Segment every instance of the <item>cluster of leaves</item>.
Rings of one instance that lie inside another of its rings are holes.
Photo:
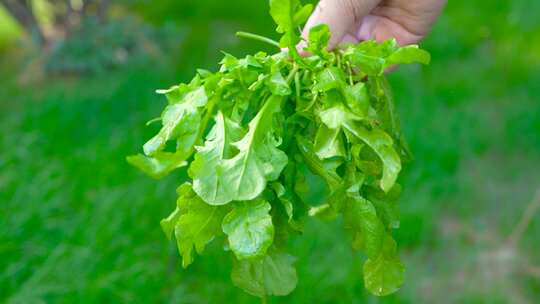
[[[427,64],[430,55],[416,46],[399,47],[393,39],[380,43],[369,41],[328,51],[327,46],[330,36],[327,25],[318,25],[311,30],[305,51],[311,55],[301,57],[295,47],[300,39],[298,31],[311,12],[311,5],[301,6],[297,0],[270,0],[270,13],[278,26],[277,31],[283,35],[278,45],[290,50],[271,55],[261,52],[241,59],[225,54],[219,72],[200,70],[190,83],[177,85],[157,92],[166,95],[168,103],[160,118],[163,128],[143,146],[144,153],[128,157],[129,162],[151,176],[159,178],[178,168],[187,168],[190,180],[179,187],[176,209],[160,223],[168,238],[175,237],[185,268],[192,263],[196,253],[201,254],[208,243],[223,234],[226,238],[226,249],[232,251],[235,262],[231,277],[235,285],[256,296],[286,295],[296,287],[297,279],[293,257],[285,251],[289,235],[302,232],[304,219],[310,216],[326,219],[344,218],[345,228],[350,232],[353,248],[365,252],[367,259],[363,267],[365,287],[375,295],[384,296],[397,290],[403,284],[404,268],[398,256],[392,232],[399,224],[397,201],[401,187],[396,183],[403,162],[409,159],[409,151],[399,129],[399,123],[384,72],[391,65],[418,62]],[[322,197],[314,198],[314,191],[325,193]]]

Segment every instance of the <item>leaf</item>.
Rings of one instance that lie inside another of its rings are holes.
[[[282,204],[285,211],[287,215],[289,221],[292,220],[293,216],[293,204],[290,198],[288,197],[287,192],[285,188],[282,184],[278,182],[274,182],[273,184],[272,182],[272,187],[276,195],[279,199]]]
[[[398,49],[386,58],[386,64],[385,62],[386,67],[395,64],[408,64],[417,62],[425,65],[429,64],[431,58],[430,54],[426,51],[421,49],[416,45],[408,45],[410,46],[405,46]]]
[[[365,190],[367,198],[371,201],[377,210],[379,216],[385,225],[386,229],[395,229],[399,228],[400,224],[399,218],[400,212],[398,202],[399,197],[401,193],[401,186],[396,183],[387,194],[377,188],[371,187],[367,187]]]
[[[156,179],[162,178],[168,174],[175,169],[182,167],[187,165],[184,155],[180,154],[165,152],[159,152],[150,157],[140,154],[128,156],[126,158],[127,162],[140,170],[146,174]]]
[[[393,147],[393,141],[391,137],[382,130],[376,129],[369,130],[357,123],[351,122],[346,122],[343,127],[352,134],[367,144],[380,158],[383,164],[383,171],[382,178],[380,182],[381,189],[386,192],[387,192],[391,189],[395,182],[401,169],[401,162],[399,156]]]
[[[263,257],[255,260],[235,260],[234,263],[231,278],[234,284],[248,293],[255,296],[263,298],[267,296],[283,296],[292,292],[295,288],[297,284],[297,276],[296,271],[293,265],[295,258],[289,254],[272,251]]]
[[[345,98],[346,104],[353,114],[361,118],[367,117],[370,105],[369,96],[366,85],[360,82],[352,86],[346,86],[343,90]]]
[[[266,84],[270,90],[271,93],[275,95],[285,96],[291,94],[291,90],[285,79],[283,77],[279,71],[275,71],[269,78],[266,78]]]
[[[319,116],[324,125],[331,129],[338,129],[349,122],[354,121],[360,120],[361,118],[355,115],[346,109],[343,105],[339,104],[340,105],[333,106],[319,112]]]
[[[320,24],[311,28],[308,35],[308,43],[307,50],[314,54],[323,55],[327,55],[327,49],[328,43],[330,39],[330,33],[328,25],[324,24]]]
[[[328,128],[325,124],[321,124],[319,128],[315,137],[314,148],[316,153],[318,157],[322,159],[336,157],[341,157],[345,156],[345,150],[342,137],[341,130],[340,128],[332,129]]]
[[[279,139],[276,139],[273,133],[272,121],[273,116],[280,108],[281,97],[277,96],[271,96],[262,107],[257,115],[253,118],[249,124],[249,130],[245,136],[233,144],[239,152],[232,158],[223,160],[215,172],[221,185],[227,185],[226,193],[212,194],[218,190],[214,189],[209,193],[203,192],[197,192],[208,204],[225,204],[231,201],[236,201],[251,200],[257,197],[265,188],[268,181],[276,180],[287,163],[287,157],[285,153],[277,148],[280,143]]]
[[[385,60],[382,58],[365,54],[364,52],[356,50],[349,54],[350,60],[352,64],[360,69],[360,70],[368,75],[379,75],[384,72]]]
[[[298,5],[298,0],[269,0],[270,14],[274,20],[277,25],[276,31],[279,33],[284,33],[291,30],[294,26],[293,14],[294,12],[294,7]]]
[[[180,190],[180,196],[177,201],[177,206],[181,214],[175,227],[175,235],[179,252],[182,256],[182,264],[184,268],[188,267],[193,261],[193,247],[199,255],[203,252],[205,247],[213,238],[221,233],[221,226],[222,220],[228,208],[211,206],[205,203],[193,192],[190,184],[185,184]]]
[[[199,86],[195,86],[191,84],[179,84],[181,85],[171,87],[171,88],[164,90],[157,90],[156,93],[165,95],[170,104],[181,103],[187,103],[192,104],[199,107],[205,105],[207,100],[206,93],[203,88]]]
[[[303,232],[303,223],[299,217],[304,214],[305,210],[303,205],[299,201],[297,196],[293,192],[295,184],[294,185],[295,180],[286,181],[286,186],[288,182],[288,187],[283,186],[280,182],[272,182],[272,187],[278,199],[281,203],[285,212],[286,218],[290,228],[298,232]],[[296,172],[291,178],[296,179]],[[275,218],[273,215],[273,219],[275,222]],[[274,221],[274,225],[276,224]]]
[[[178,207],[176,207],[174,211],[166,218],[162,219],[160,222],[162,229],[168,239],[170,240],[172,239],[172,235],[175,229],[175,227],[181,215],[180,211]]]
[[[342,71],[336,67],[330,67],[325,69],[318,74],[316,78],[316,83],[313,88],[313,90],[323,92],[338,88],[345,84],[345,78]]]
[[[297,26],[299,26],[307,21],[311,14],[313,10],[313,5],[311,4],[306,4],[296,11],[293,18],[293,24]]]
[[[163,150],[167,141],[174,139],[181,141],[184,149],[178,152],[186,155],[184,156],[187,158],[192,146],[194,145],[198,135],[201,121],[201,114],[199,108],[203,107],[207,102],[207,98],[203,87],[200,87],[184,95],[181,100],[177,100],[166,107],[161,116],[163,126],[159,132],[143,146],[144,153],[149,156],[153,155],[157,152]],[[169,92],[168,94],[173,94]]]
[[[228,236],[229,246],[239,260],[250,258],[263,256],[272,243],[274,235],[274,228],[272,223],[272,219],[269,213],[271,207],[269,203],[261,198],[254,201],[237,203],[234,207],[232,211],[225,216],[222,226],[223,230]]]
[[[300,136],[296,136],[298,147],[302,155],[304,161],[309,169],[315,174],[323,178],[326,182],[332,191],[342,188],[342,180],[340,176],[336,173],[335,168],[328,168],[322,160],[318,158],[312,146],[308,140]]]
[[[351,199],[349,199],[343,212],[346,226],[347,227],[360,234],[360,236],[363,241],[363,246],[369,258],[375,258],[380,254],[385,236],[385,230],[381,221],[378,217],[375,208],[371,202],[357,195]]]
[[[395,292],[403,285],[405,269],[396,252],[396,243],[388,234],[384,242],[383,252],[377,257],[366,261],[363,267],[365,287],[372,293],[377,296],[385,296]]]
[[[280,47],[284,48],[287,47],[290,55],[299,66],[307,67],[307,66],[303,58],[298,53],[296,46],[300,39],[300,35],[299,28],[308,18],[312,10],[313,6],[310,4],[300,7],[300,0],[269,0],[270,8],[270,14],[277,25],[276,31],[283,34],[279,41]]]
[[[230,184],[223,181],[222,176],[224,174],[221,169],[223,161],[228,158],[233,156],[236,149],[231,143],[241,138],[242,135],[240,126],[231,120],[224,117],[222,113],[218,112],[215,118],[215,124],[207,136],[207,139],[204,146],[198,147],[192,163],[189,169],[189,173],[193,180],[193,190],[207,203],[211,205],[221,205],[230,201],[229,197],[230,193]]]

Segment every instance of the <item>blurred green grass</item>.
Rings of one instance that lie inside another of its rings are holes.
[[[148,119],[157,116],[165,101],[152,91],[189,79],[197,67],[215,69],[221,48],[239,56],[267,46],[235,39],[235,30],[248,30],[271,35],[273,27],[264,2],[242,0],[229,4],[206,0],[197,2],[160,1],[158,5],[134,5],[133,10],[152,23],[176,22],[191,28],[179,51],[154,61],[145,60],[108,73],[82,79],[50,78],[38,83],[21,81],[15,54],[0,57],[0,249],[0,301],[15,303],[84,303],[107,302],[169,303],[258,303],[256,299],[233,287],[229,278],[231,259],[222,251],[219,240],[187,270],[182,270],[176,248],[163,237],[158,222],[170,211],[181,176],[180,172],[157,182],[147,178],[126,164],[124,157],[139,150],[155,129],[143,125]],[[423,46],[434,55],[429,67],[403,67],[390,76],[405,131],[417,160],[407,167],[401,180],[405,190],[401,201],[402,223],[396,235],[408,270],[406,284],[399,293],[379,300],[365,293],[361,279],[362,257],[350,250],[340,224],[309,221],[304,235],[291,241],[291,252],[298,257],[299,286],[288,297],[271,299],[272,303],[533,303],[540,298],[540,278],[527,273],[528,265],[540,265],[540,223],[537,215],[515,251],[502,246],[540,185],[540,3],[523,1],[501,2],[498,6],[487,0],[470,3],[452,1]]]
[[[16,24],[7,13],[4,8],[0,6],[0,51],[15,40],[20,34],[20,30]]]

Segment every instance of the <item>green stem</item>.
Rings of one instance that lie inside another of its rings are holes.
[[[245,32],[240,32],[242,31],[236,33],[237,38],[238,37],[250,39],[259,41],[267,43],[272,45],[280,49],[281,49],[279,43],[276,41],[266,37],[259,35],[251,33]]]
[[[286,80],[287,83],[290,84],[299,69],[298,65],[295,64],[294,63],[293,68],[290,72]]]
[[[264,296],[262,297],[261,298],[261,304],[267,304],[268,303],[267,298],[268,297]]]
[[[300,98],[301,88],[300,77],[300,73],[296,72],[298,73],[295,73],[295,77],[294,78],[295,81],[296,97],[297,102]]]

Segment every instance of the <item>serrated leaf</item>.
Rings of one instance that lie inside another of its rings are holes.
[[[236,149],[232,146],[232,142],[236,141],[242,137],[242,132],[240,126],[231,120],[224,117],[223,113],[217,112],[215,119],[215,124],[208,135],[204,146],[198,147],[192,163],[189,169],[189,173],[193,180],[193,187],[195,192],[207,203],[213,205],[219,205],[229,202],[230,188],[230,184],[223,182],[221,167],[224,160],[233,156]]]
[[[233,208],[225,217],[222,224],[223,232],[228,235],[228,240],[230,248],[234,252],[236,257],[241,260],[243,259],[259,257],[264,255],[272,243],[274,235],[274,228],[272,223],[272,219],[269,213],[271,207],[269,203],[261,198],[253,201],[238,203]]]
[[[218,166],[209,174],[217,174],[216,185],[227,185],[221,188],[210,185],[207,189],[195,188],[196,192],[208,203],[214,205],[221,205],[233,201],[253,200],[264,190],[268,181],[276,180],[288,161],[285,153],[276,147],[281,143],[272,132],[273,114],[280,110],[281,96],[271,96],[249,124],[249,129],[245,136],[233,144],[239,152],[234,157],[220,161]],[[204,183],[197,174],[194,178],[194,183]]]
[[[250,260],[235,260],[231,274],[231,278],[234,284],[248,293],[257,297],[276,296],[283,296],[289,294],[295,289],[297,282],[297,275],[294,266],[295,258],[289,254],[272,251],[263,257],[258,259]]]
[[[201,120],[201,114],[199,109],[205,105],[207,101],[207,97],[203,87],[199,87],[184,95],[181,100],[177,101],[168,105],[163,112],[161,116],[162,120],[162,127],[160,131],[143,146],[143,150],[146,155],[151,156],[157,152],[163,150],[167,141],[176,139],[182,142],[183,149],[178,153],[188,154],[195,143],[198,137]]]

